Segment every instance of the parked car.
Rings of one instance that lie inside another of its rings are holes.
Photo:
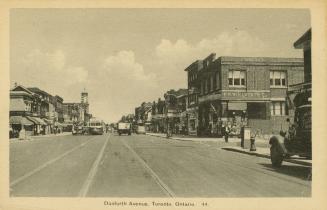
[[[287,158],[291,158],[291,156],[297,155],[308,159],[312,159],[312,135],[311,128],[312,130],[311,111],[311,84],[306,84],[300,89],[294,92],[289,92],[288,94],[295,94],[294,103],[295,109],[294,120],[287,119],[287,121],[290,125],[287,131],[281,131],[279,135],[272,136],[269,142],[271,146],[270,151],[272,165],[275,167],[281,167],[283,159]]]

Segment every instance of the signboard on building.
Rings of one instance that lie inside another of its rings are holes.
[[[269,92],[254,92],[250,91],[244,92],[238,92],[234,91],[228,92],[226,91],[221,93],[222,99],[226,99],[230,100],[230,99],[234,100],[236,99],[253,100],[258,100],[267,99],[267,101],[270,97]]]
[[[262,100],[270,100],[270,92],[268,91],[245,91],[231,90],[227,90],[229,91],[223,90],[225,91],[220,91],[216,93],[199,97],[199,102],[211,101],[216,100]]]

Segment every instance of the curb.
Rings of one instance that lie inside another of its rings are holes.
[[[153,135],[151,134],[145,134],[150,136],[162,138],[175,140],[182,141],[187,141],[198,142],[200,141],[194,140],[187,140],[180,138],[172,137],[168,137],[168,138],[164,136]]]
[[[246,154],[254,156],[266,158],[270,159],[270,155],[265,154],[261,154],[254,152],[249,151],[245,151],[233,148],[228,148],[224,147],[226,148],[221,148],[224,150],[236,152],[244,154]],[[304,162],[300,160],[292,159],[284,159],[283,161],[297,164],[305,166],[310,166],[311,168],[312,164],[313,163]]]

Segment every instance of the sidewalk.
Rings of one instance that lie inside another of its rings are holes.
[[[27,138],[23,140],[18,138],[11,138],[10,141],[29,141],[42,138],[52,137],[61,136],[65,136],[72,135],[72,133],[70,132],[62,132],[64,133],[54,134],[41,135],[35,136],[27,136]]]
[[[256,147],[256,151],[249,151],[249,149],[243,149],[241,146],[241,139],[237,138],[229,138],[229,143],[236,143],[236,146],[226,146],[222,147],[223,150],[242,153],[270,159],[270,148],[269,141],[268,139],[260,138],[256,137],[255,143]],[[224,141],[224,139],[222,138],[217,138],[211,137],[213,138],[199,137],[194,137],[178,135],[173,135],[173,136],[168,139],[170,139],[184,141],[206,142],[213,142]],[[308,166],[312,166],[312,160],[309,160],[295,156],[290,159],[285,159],[284,161],[298,164]],[[162,133],[146,133],[146,135],[164,138],[166,138],[166,134]]]
[[[245,149],[241,147],[238,147],[229,146],[221,148],[228,151],[243,153],[244,154],[252,155],[260,157],[269,158],[270,160],[270,147],[256,147],[256,151],[250,151],[249,149]],[[282,161],[293,163],[302,165],[307,166],[312,166],[312,160],[305,159],[298,156],[295,156],[290,159],[285,159]]]
[[[206,142],[210,142],[225,141],[224,138],[210,137],[202,137],[177,135],[172,134],[174,135],[168,139],[170,139],[183,141],[187,141]],[[233,143],[237,143],[237,145],[240,145],[241,140],[240,138],[230,137],[228,140],[228,142]],[[159,137],[166,138],[166,134],[164,133],[146,133],[146,135],[154,136]],[[262,139],[256,139],[256,143],[260,144],[261,145],[267,145],[268,140]]]

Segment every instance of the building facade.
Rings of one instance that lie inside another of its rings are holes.
[[[303,59],[295,58],[279,58],[257,57],[223,57],[215,58],[215,54],[212,54],[203,60],[203,68],[199,71],[198,78],[200,81],[200,92],[198,100],[199,104],[199,127],[200,135],[218,136],[223,134],[222,128],[228,125],[232,127],[232,134],[239,135],[241,127],[245,125],[249,126],[254,129],[260,130],[263,133],[272,133],[279,132],[280,128],[286,125],[286,120],[288,113],[288,108],[286,105],[286,96],[287,90],[290,85],[303,82]]]
[[[157,102],[154,102],[153,101],[151,117],[152,115],[151,121],[152,127],[152,131],[156,133],[162,133],[166,131],[165,113],[166,107],[165,100],[162,100],[160,97]]]
[[[199,124],[198,117],[199,119],[198,112],[198,100],[200,92],[201,85],[201,81],[199,76],[200,72],[203,68],[203,62],[202,60],[198,60],[189,65],[185,70],[187,73],[188,88],[187,101],[187,108],[186,112],[187,118],[187,124],[188,134],[191,135],[198,135],[198,128]]]

